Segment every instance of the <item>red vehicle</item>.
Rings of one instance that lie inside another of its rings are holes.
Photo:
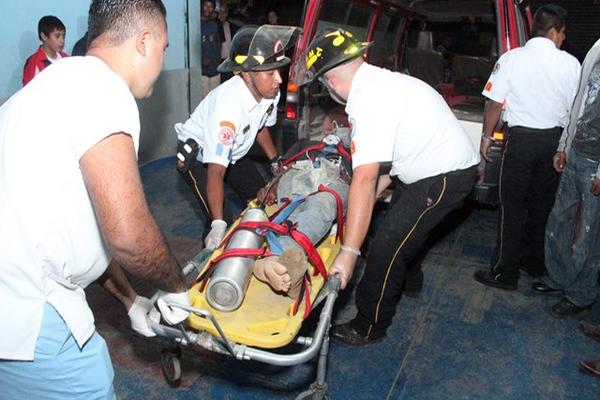
[[[480,144],[485,98],[480,95],[498,57],[510,49],[521,46],[527,41],[532,18],[529,7],[515,0],[306,0],[303,13],[303,33],[296,47],[294,58],[303,51],[317,32],[331,26],[343,27],[363,41],[374,41],[374,45],[367,50],[366,59],[370,63],[420,78],[438,90],[446,100],[478,149]],[[284,137],[305,138],[319,136],[323,118],[333,115],[343,125],[343,109],[331,102],[326,92],[316,84],[299,89],[294,83],[294,72],[292,67],[285,100],[283,124]],[[499,162],[486,163],[482,161],[480,178],[474,190],[474,199],[481,203],[495,205],[498,201]],[[494,137],[498,139],[492,150],[492,159],[499,160],[502,147],[503,131],[500,125]]]

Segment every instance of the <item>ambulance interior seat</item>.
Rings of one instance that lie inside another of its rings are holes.
[[[480,96],[485,84],[492,71],[493,64],[489,58],[455,54],[452,60],[452,80],[459,94]]]
[[[433,50],[433,36],[431,31],[420,31],[418,34],[416,47],[408,47],[406,56],[408,70],[411,75],[424,81],[434,87],[438,84],[443,82],[444,76],[444,58],[441,52]]]

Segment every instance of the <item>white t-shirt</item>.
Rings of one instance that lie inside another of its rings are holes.
[[[509,127],[520,126],[537,129],[547,129],[566,125],[569,113],[577,88],[581,68],[577,59],[566,52],[558,49],[550,39],[543,37],[531,38],[523,47],[514,49],[502,55],[495,65],[491,75],[481,94],[499,103],[506,101],[506,109],[503,117]]]
[[[219,164],[226,167],[246,155],[252,146],[260,129],[275,125],[277,116],[277,105],[280,93],[273,99],[262,99],[258,104],[240,76],[234,76],[209,93],[201,102],[185,123],[176,123],[175,128],[179,140],[184,142],[189,138],[196,140],[202,150],[198,155],[198,161]]]
[[[479,162],[479,156],[471,141],[442,97],[427,84],[415,78],[363,63],[354,76],[346,108],[352,128],[352,162],[353,168],[366,164],[377,162],[392,162],[391,175],[408,184],[433,176],[470,167]]]
[[[137,105],[125,82],[97,58],[88,56],[59,59],[7,101],[0,109],[0,317],[2,324],[0,359],[32,360],[41,325],[44,303],[50,303],[66,322],[78,344],[82,346],[94,332],[94,318],[87,304],[83,289],[105,271],[110,258],[105,247],[78,162],[87,150],[113,133],[124,132],[131,136],[137,153],[140,127]]]

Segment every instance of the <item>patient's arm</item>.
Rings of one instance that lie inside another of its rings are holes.
[[[97,281],[112,295],[124,305],[126,311],[130,309],[137,295],[137,294],[132,287],[128,279],[125,275],[120,265],[114,260],[112,260],[104,273]]]

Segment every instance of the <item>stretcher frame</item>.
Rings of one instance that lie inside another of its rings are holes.
[[[181,378],[180,356],[182,347],[196,346],[209,351],[230,356],[238,360],[257,361],[276,366],[291,366],[298,365],[311,360],[318,356],[316,379],[307,390],[297,395],[296,400],[326,398],[327,384],[326,378],[327,360],[329,349],[329,332],[334,304],[337,298],[340,287],[340,279],[336,276],[330,276],[325,282],[312,305],[313,310],[324,301],[317,325],[312,337],[297,336],[293,342],[303,347],[300,351],[290,354],[282,354],[234,342],[227,337],[212,313],[208,310],[172,303],[167,305],[185,310],[209,321],[220,335],[217,337],[206,331],[196,331],[188,328],[183,324],[174,327],[151,321],[150,326],[157,335],[169,339],[172,347],[161,352],[161,367],[167,383],[172,386],[177,386]],[[186,277],[193,272],[200,273],[213,252],[209,249],[203,249],[188,262],[182,271]],[[153,303],[159,297],[157,292],[152,298]]]

